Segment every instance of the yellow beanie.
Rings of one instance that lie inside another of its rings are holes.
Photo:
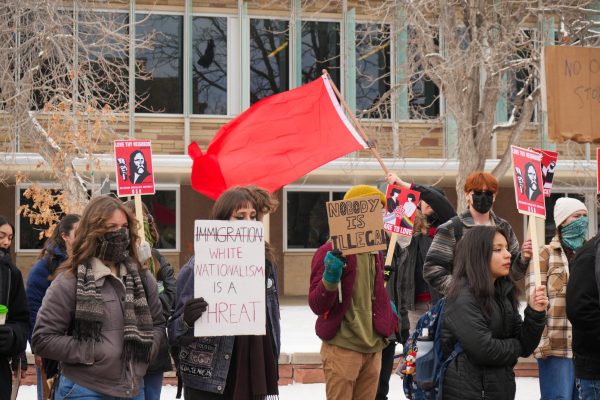
[[[385,196],[381,191],[374,187],[369,185],[357,185],[350,188],[345,194],[343,199],[346,200],[358,198],[363,197],[375,196],[379,196],[381,202],[384,207],[386,204],[386,200]]]

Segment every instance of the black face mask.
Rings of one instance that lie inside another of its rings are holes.
[[[10,255],[10,248],[0,248],[0,258],[4,258],[5,256]]]
[[[129,248],[130,244],[129,235],[129,230],[126,228],[122,228],[118,230],[107,232],[99,239],[96,247],[95,256],[104,261],[119,263],[125,260],[129,255]]]
[[[479,194],[474,192],[472,195],[472,206],[478,213],[484,214],[488,212],[492,207],[494,199],[493,193],[487,192],[483,192]]]

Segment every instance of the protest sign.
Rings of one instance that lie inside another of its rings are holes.
[[[117,192],[119,196],[155,194],[155,189],[152,162],[151,140],[133,140],[115,140],[114,145],[116,172]]]
[[[544,76],[547,107],[548,131],[550,139],[555,142],[562,142],[566,140],[572,140],[579,143],[593,141],[600,142],[600,131],[596,128],[600,123],[600,49],[592,47],[570,46],[545,46],[544,51]]]
[[[542,156],[537,152],[515,146],[511,146],[511,150],[516,203],[518,211],[523,214],[535,215],[545,219],[545,202],[542,190],[541,181],[542,174],[540,161]]]
[[[196,322],[194,328],[194,336],[264,335],[266,331],[265,270],[265,243],[262,222],[249,221],[195,220],[194,247],[195,256],[194,275],[194,298],[203,297],[208,304],[207,309]]]
[[[395,233],[404,236],[412,236],[417,207],[420,196],[420,192],[393,185],[388,185],[386,193],[386,212],[383,217],[384,225],[384,229],[392,234]]]
[[[544,190],[543,191],[545,197],[550,197],[551,193],[553,178],[555,170],[557,163],[558,156],[558,152],[547,150],[541,150],[533,148],[529,149],[541,154],[541,167],[543,186]]]
[[[326,204],[329,225],[330,235],[334,249],[340,250],[344,255],[364,253],[372,251],[385,249],[387,246],[386,234],[383,228],[382,211],[381,199],[377,196],[369,196],[348,200],[344,200],[328,202]]]

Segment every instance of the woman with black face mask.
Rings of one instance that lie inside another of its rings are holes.
[[[92,199],[84,211],[77,230],[72,252],[67,261],[56,271],[60,273],[50,286],[43,300],[32,336],[32,346],[35,354],[61,362],[62,371],[54,399],[75,398],[95,399],[116,398],[144,399],[143,379],[149,364],[154,358],[161,342],[165,341],[165,321],[156,283],[148,269],[143,269],[138,260],[137,248],[138,242],[136,219],[120,200],[109,196],[100,196]]]
[[[526,240],[521,248],[512,228],[507,221],[495,215],[491,210],[499,188],[498,180],[488,172],[474,172],[468,176],[464,186],[464,190],[468,208],[464,213],[451,219],[439,227],[426,257],[424,267],[424,278],[434,290],[433,297],[434,301],[446,294],[447,289],[452,281],[452,271],[456,244],[465,231],[477,225],[485,225],[496,226],[506,232],[509,240],[509,250],[511,254],[511,277],[515,280],[523,279],[532,255],[531,240]]]

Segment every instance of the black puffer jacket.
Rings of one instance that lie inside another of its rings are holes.
[[[156,272],[156,277],[159,293],[159,299],[161,303],[165,320],[168,321],[172,313],[172,309],[174,305],[175,294],[176,290],[176,281],[173,269],[168,260],[155,249],[152,249],[152,256],[160,263],[160,269]],[[167,341],[161,343],[157,356],[148,368],[147,374],[159,373],[173,370]]]
[[[458,297],[447,301],[442,329],[442,344],[445,355],[451,352],[457,340],[461,343],[463,350],[449,365],[444,378],[443,399],[472,400],[477,399],[500,400],[511,400],[515,398],[516,387],[513,369],[519,357],[528,357],[539,343],[545,324],[545,312],[538,312],[527,306],[525,310],[525,318],[523,322],[517,309],[513,308],[509,296],[514,284],[506,278],[501,278],[495,282],[495,300],[492,304],[492,314],[489,320],[484,317],[481,307],[467,286],[463,287]]]

